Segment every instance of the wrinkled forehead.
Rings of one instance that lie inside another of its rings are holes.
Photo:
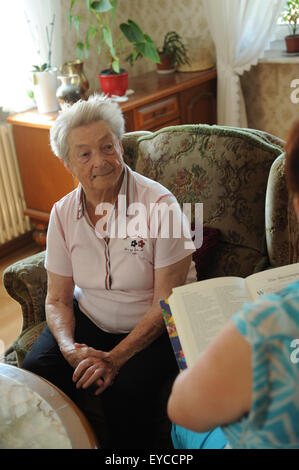
[[[114,142],[118,140],[109,125],[106,121],[100,120],[102,121],[97,121],[84,125],[77,126],[70,130],[67,138],[69,146],[89,144],[100,141],[106,139],[113,139]]]

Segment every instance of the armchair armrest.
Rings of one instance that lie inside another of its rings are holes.
[[[47,289],[47,274],[44,265],[45,251],[44,251],[19,261],[6,268],[3,274],[3,283],[9,295],[18,302],[19,302],[22,308],[23,320],[23,324],[22,331],[39,323],[45,321],[45,300]]]

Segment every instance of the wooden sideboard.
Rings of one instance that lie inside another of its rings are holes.
[[[216,124],[216,84],[217,76],[215,68],[204,71],[188,73],[177,73],[166,75],[160,75],[155,71],[129,79],[129,86],[134,92],[127,101],[120,105],[124,114],[127,132],[138,130],[149,130],[154,131],[170,125],[203,123],[208,124]],[[76,187],[77,183],[58,158],[54,157],[49,144],[49,130],[57,117],[57,113],[40,114],[34,109],[11,116],[6,120],[13,125],[13,130],[26,204],[25,214],[29,216],[35,227],[34,240],[41,245],[45,245],[46,230],[52,205],[58,200]]]

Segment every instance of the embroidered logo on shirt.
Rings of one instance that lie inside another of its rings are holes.
[[[146,244],[146,240],[140,237],[138,237],[134,238],[130,237],[128,238],[123,240],[124,242],[124,250],[132,254],[138,254],[144,251],[144,248]]]

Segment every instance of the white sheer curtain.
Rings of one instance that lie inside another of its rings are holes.
[[[33,65],[43,63],[48,61],[48,50],[46,32],[46,28],[53,19],[53,14],[55,14],[55,23],[53,37],[52,52],[52,66],[61,64],[61,23],[60,0],[0,0],[0,33],[1,55],[0,90],[0,106],[9,111],[20,111],[34,106],[34,102],[28,97],[27,91],[33,88],[29,78]],[[30,26],[38,40],[40,44],[40,57],[37,53],[37,43],[33,41],[27,21],[27,18],[30,22]]]
[[[217,112],[219,125],[242,127],[247,127],[247,121],[245,105],[240,82],[240,76],[258,62],[258,59],[262,57],[265,50],[274,38],[276,23],[286,0],[202,0],[210,31],[216,47],[218,92],[217,97]]]

